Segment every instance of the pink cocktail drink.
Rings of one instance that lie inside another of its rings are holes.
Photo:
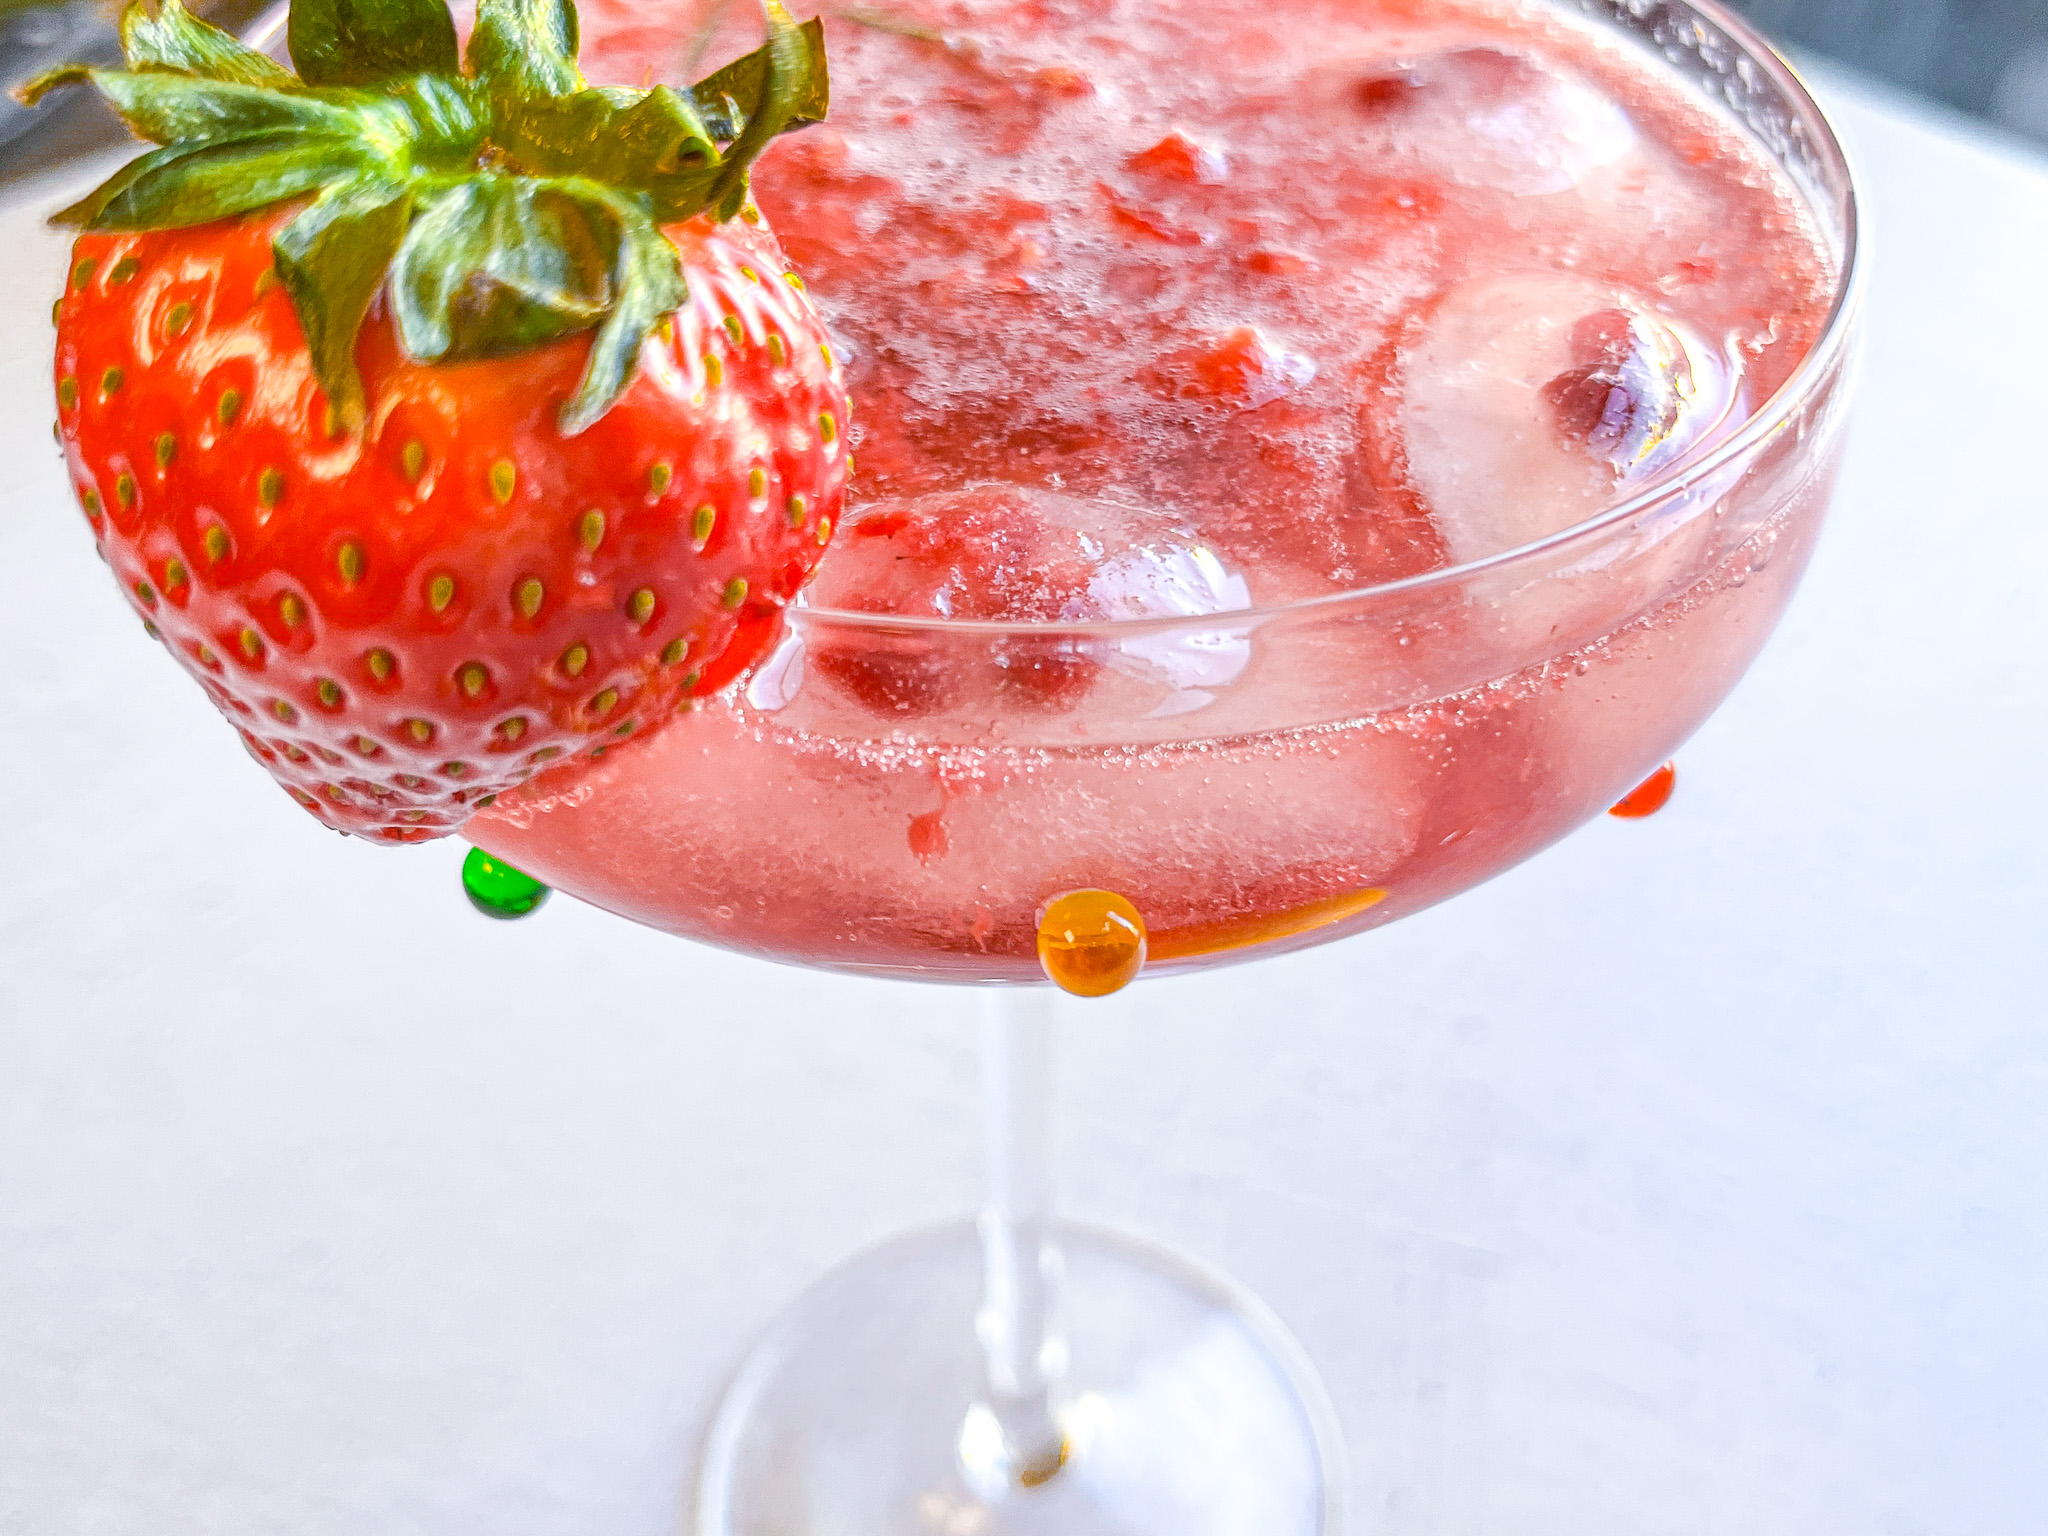
[[[1145,914],[1153,965],[1189,965],[1325,940],[1419,910],[1521,859],[1605,807],[1673,750],[1723,698],[1769,633],[1806,561],[1830,489],[1841,420],[1843,232],[1768,146],[1660,58],[1551,8],[1218,0],[1138,8],[1060,0],[1022,6],[951,5],[829,21],[838,102],[829,124],[772,151],[755,178],[760,200],[833,327],[855,399],[853,488],[843,526],[780,647],[744,685],[577,775],[508,796],[473,824],[477,841],[551,883],[644,924],[800,963],[964,980],[1033,980],[1038,910],[1077,886],[1120,891]],[[585,6],[587,49],[620,78],[675,66],[673,7]]]

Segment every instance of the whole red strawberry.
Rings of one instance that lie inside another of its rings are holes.
[[[561,758],[596,754],[654,727],[755,661],[829,540],[844,497],[846,396],[822,324],[745,191],[745,164],[774,133],[823,114],[822,56],[815,27],[798,30],[770,0],[770,44],[686,93],[586,88],[574,66],[574,10],[547,0],[485,0],[462,67],[442,0],[298,0],[291,20],[298,79],[166,1],[155,15],[131,8],[123,29],[133,72],[62,72],[35,89],[86,73],[142,133],[163,143],[61,218],[86,225],[57,315],[59,423],[82,506],[129,598],[294,797],[332,827],[403,842],[448,833],[491,796]]]

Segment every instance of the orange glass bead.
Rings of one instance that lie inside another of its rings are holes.
[[[1667,762],[1628,794],[1610,808],[1609,814],[1620,818],[1633,819],[1649,816],[1663,808],[1670,798],[1675,784],[1675,764]]]
[[[1040,918],[1037,940],[1039,962],[1047,977],[1064,990],[1077,996],[1098,997],[1117,992],[1137,976],[1146,958],[1146,927],[1136,907],[1120,894],[1098,889],[1081,889],[1058,896],[1047,905]]]

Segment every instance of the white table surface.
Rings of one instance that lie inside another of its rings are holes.
[[[1835,519],[1804,590],[1754,674],[1682,755],[1678,797],[1650,822],[1603,821],[1479,891],[1365,939],[1076,1008],[1064,1041],[1061,1174],[1072,1209],[1207,1255],[1258,1288],[1323,1366],[1350,1435],[1360,1533],[1527,1536],[2037,1536],[2048,1520],[2048,1008],[2043,1007],[2048,515],[2039,462],[2048,318],[2048,169],[2028,152],[1840,80],[1830,92],[1862,167],[1878,250],[1865,395]],[[748,1336],[812,1275],[870,1239],[967,1208],[977,1184],[973,1035],[958,994],[780,969],[647,933],[561,898],[520,925],[475,918],[457,890],[458,842],[398,853],[315,834],[136,626],[97,563],[48,441],[47,311],[62,247],[33,222],[49,196],[0,212],[9,290],[0,302],[0,762],[0,1531],[10,1536],[674,1536],[705,1411]]]

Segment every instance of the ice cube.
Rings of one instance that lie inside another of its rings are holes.
[[[1001,483],[979,483],[958,488],[868,502],[847,519],[808,592],[811,606],[914,617],[1016,622],[1057,622],[1103,560],[1103,526],[1121,524],[1131,513],[1053,491]]]
[[[743,690],[748,705],[763,712],[775,712],[793,702],[801,690],[806,672],[806,646],[801,632],[787,629],[778,644],[752,671]]]
[[[1090,577],[1086,591],[1065,610],[1075,619],[1146,619],[1200,616],[1248,609],[1252,602],[1245,576],[1229,569],[1211,548],[1195,542],[1158,540],[1114,554]],[[1163,682],[1173,693],[1153,714],[1182,714],[1211,701],[1214,691],[1235,680],[1250,659],[1251,635],[1243,628],[1177,628],[1120,639],[1106,654],[1110,663],[1131,676]]]
[[[1493,46],[1465,46],[1419,56],[1346,67],[1352,108],[1389,137],[1396,151],[1423,161],[1453,180],[1529,196],[1562,192],[1581,185],[1591,174],[1622,161],[1637,146],[1634,125],[1621,105],[1574,72],[1526,53]]]
[[[1571,274],[1491,276],[1455,286],[1437,300],[1399,360],[1400,432],[1410,482],[1427,505],[1451,561],[1460,564],[1533,541],[1581,522],[1696,447],[1734,415],[1741,375],[1732,354],[1622,290]]]
[[[1170,514],[1107,497],[1085,498],[1027,486],[988,483],[868,504],[847,521],[806,596],[808,606],[910,617],[1053,624],[1189,617],[1243,610],[1252,605],[1246,579]],[[934,648],[914,635],[843,634],[820,648],[815,669],[877,711],[917,716],[1000,695],[1014,707],[1041,708],[1067,703],[1088,688],[1103,665],[1170,691],[1161,708],[1170,713],[1196,707],[1242,672],[1250,653],[1250,638],[1241,631],[1172,629],[1109,642],[1085,637],[1010,635]]]

